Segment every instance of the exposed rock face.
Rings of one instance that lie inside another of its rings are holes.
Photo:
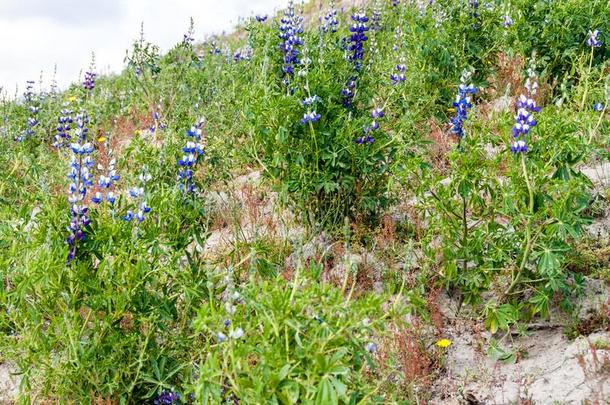
[[[610,187],[610,162],[605,162],[592,166],[586,166],[581,168],[581,172],[591,180],[595,186],[606,188]]]
[[[15,367],[9,363],[0,364],[0,404],[12,404],[16,400],[18,393],[21,380],[20,376],[13,375],[16,371]]]
[[[453,343],[447,351],[446,366],[446,375],[435,384],[433,404],[492,404],[496,405],[521,404],[558,404],[607,403],[610,399],[610,330],[598,332],[572,340],[567,339],[562,325],[566,321],[553,313],[551,319],[532,326],[527,336],[495,336],[496,340],[502,340],[502,346],[516,355],[517,362],[507,363],[493,360],[488,353],[492,336],[478,324],[456,316],[449,309],[445,315],[449,324],[446,333]],[[576,313],[579,319],[585,319],[590,311],[604,311],[599,305],[600,299],[605,302],[609,300],[610,292],[607,284],[593,280],[588,280],[585,294]],[[445,298],[444,308],[452,308],[450,300]]]
[[[448,371],[446,391],[455,393],[447,398],[433,402],[438,404],[461,403],[467,400],[471,403],[498,404],[529,403],[524,401],[532,401],[537,404],[580,404],[587,400],[602,403],[610,398],[610,333],[597,333],[586,338],[582,337],[571,342],[564,337],[561,329],[551,329],[535,332],[529,337],[516,340],[515,344],[520,346],[526,356],[514,364],[507,364],[496,362],[478,352],[476,340],[467,332],[455,337],[454,343],[448,357]]]

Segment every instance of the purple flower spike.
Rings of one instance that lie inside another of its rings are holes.
[[[304,125],[308,123],[309,122],[317,122],[321,117],[322,116],[314,111],[312,111],[304,114],[304,115],[300,122]]]
[[[96,73],[89,71],[88,70],[85,74],[85,78],[83,82],[83,87],[87,90],[92,91],[95,87],[95,85]]]
[[[153,404],[156,405],[176,405],[180,404],[180,397],[179,393],[171,391],[163,391],[154,399]]]

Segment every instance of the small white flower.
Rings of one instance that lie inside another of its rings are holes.
[[[244,336],[244,332],[242,328],[238,327],[230,332],[229,337],[232,339],[239,339]]]

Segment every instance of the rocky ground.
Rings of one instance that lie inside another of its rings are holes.
[[[550,319],[530,325],[523,334],[510,334],[493,336],[482,328],[480,324],[463,317],[455,317],[449,311],[445,313],[446,325],[445,334],[453,343],[448,349],[443,377],[434,386],[435,395],[431,403],[440,405],[465,404],[524,404],[610,404],[610,330],[607,326],[592,327],[597,331],[569,340],[570,328],[585,325],[592,320],[601,321],[600,315],[610,320],[610,289],[608,284],[589,280],[586,293],[581,300],[579,312],[574,319],[558,314],[551,315]],[[494,359],[494,354],[489,348],[494,346],[494,340],[504,351],[506,361]],[[444,305],[446,309],[452,305]]]
[[[16,397],[18,393],[20,378],[13,374],[17,371],[14,366],[10,364],[5,363],[0,365],[0,404],[12,404]]]

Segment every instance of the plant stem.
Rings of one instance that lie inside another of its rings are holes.
[[[596,124],[592,131],[590,131],[588,140],[587,145],[589,145],[592,141],[594,134],[596,134],[605,116],[608,102],[607,99],[602,110],[600,113],[600,115]]]
[[[525,154],[521,153],[521,164],[529,195],[528,214],[526,225],[526,245],[516,276],[513,269],[512,281],[504,295],[505,297],[510,294],[518,283],[521,277],[528,260],[532,247],[531,225],[534,207],[534,197],[533,190],[530,183],[527,170],[527,167],[525,163]]]
[[[294,278],[293,285],[289,301],[292,304],[294,301],[294,297],[296,293],[296,290],[298,286],[299,282],[300,270],[301,266],[299,265],[296,270]]]
[[[311,121],[309,121],[309,126],[311,131],[312,139],[314,143],[316,164],[316,173],[319,173],[319,149],[317,143],[317,139],[315,130]]]
[[[468,236],[467,210],[467,204],[466,197],[462,196],[463,207],[462,214],[463,228],[462,247],[464,254],[462,268],[464,272],[467,270],[467,260],[468,258],[466,252],[467,252]]]
[[[580,111],[583,111],[587,97],[588,93],[589,81],[589,77],[591,73],[594,53],[594,47],[591,47],[591,49],[589,61],[589,65],[586,77],[585,78],[585,89],[584,91],[582,101],[581,99]]]

